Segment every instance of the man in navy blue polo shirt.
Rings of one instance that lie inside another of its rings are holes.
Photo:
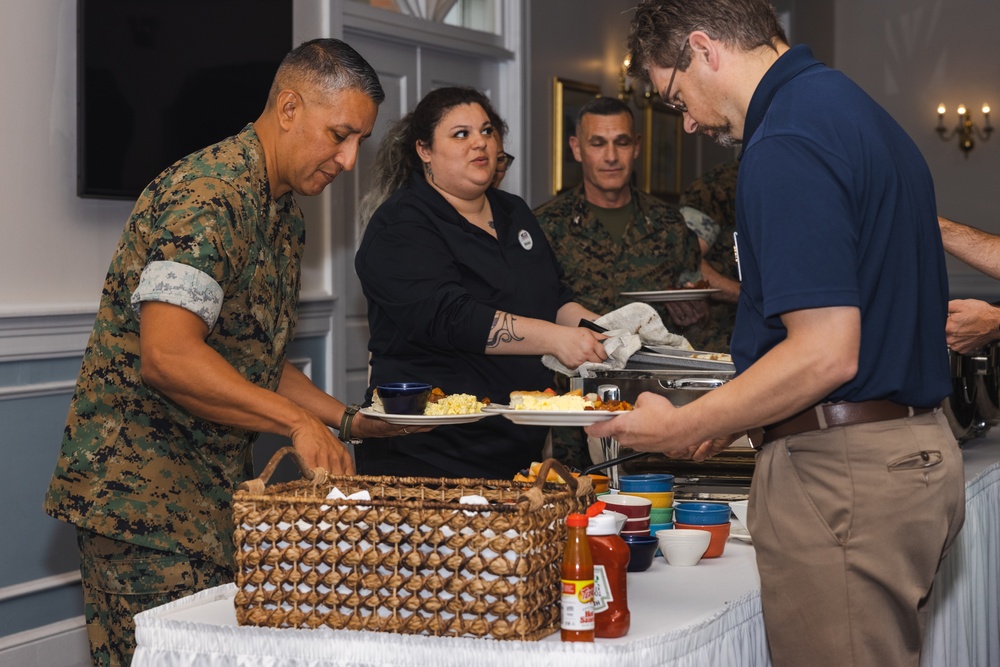
[[[763,428],[750,497],[749,524],[757,555],[763,611],[772,658],[775,665],[918,665],[924,624],[922,608],[942,556],[956,537],[964,519],[964,481],[960,451],[938,406],[951,390],[944,327],[947,310],[947,279],[930,172],[915,145],[891,117],[846,76],[819,63],[804,45],[791,48],[768,0],[644,0],[637,9],[629,37],[632,74],[648,77],[667,103],[684,114],[685,130],[710,135],[723,145],[743,144],[737,188],[737,251],[742,286],[731,350],[739,375],[727,385],[686,406],[675,408],[663,397],[641,394],[634,412],[586,429],[593,436],[616,436],[623,446],[701,460],[726,447],[738,431]]]

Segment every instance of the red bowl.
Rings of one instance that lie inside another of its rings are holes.
[[[730,533],[731,523],[727,523],[714,525],[691,525],[674,522],[675,529],[693,529],[704,530],[712,534],[708,548],[702,558],[712,558],[722,556]]]
[[[630,518],[626,520],[623,530],[628,531],[645,530],[648,532],[650,525],[650,519],[648,516],[644,518]]]
[[[650,512],[652,504],[648,499],[621,494],[609,494],[601,496],[601,500],[606,503],[608,509],[624,514],[631,519],[648,519],[650,516]]]

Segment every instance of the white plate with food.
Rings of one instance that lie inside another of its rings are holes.
[[[540,410],[518,409],[511,408],[507,405],[492,404],[482,409],[492,414],[499,414],[516,424],[544,426],[586,426],[611,419],[627,411],[589,410]]]
[[[653,291],[633,292],[621,292],[621,296],[638,301],[650,303],[682,301],[698,300],[706,298],[710,295],[722,291],[717,288],[707,288],[703,289],[680,289]]]
[[[407,426],[435,426],[471,423],[493,415],[494,413],[485,411],[477,413],[461,414],[431,415],[397,414],[380,412],[368,407],[360,409],[360,413],[367,417],[376,418],[391,424]]]

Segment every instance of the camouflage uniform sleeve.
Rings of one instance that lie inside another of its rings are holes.
[[[169,261],[152,261],[143,269],[137,289],[131,296],[131,305],[137,317],[141,316],[140,308],[143,301],[155,301],[168,303],[182,307],[199,316],[211,330],[214,326],[221,310],[224,291],[212,277],[200,270],[179,262]]]
[[[683,206],[680,210],[688,227],[702,240],[710,247],[714,244],[718,237],[720,230],[720,225],[710,217],[704,213],[690,206]]]

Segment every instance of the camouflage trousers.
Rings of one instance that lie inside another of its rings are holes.
[[[105,537],[78,527],[77,535],[81,558],[81,568],[86,624],[93,662],[96,667],[116,667],[129,665],[136,647],[134,634],[135,626],[133,617],[140,612],[202,590],[234,581],[233,572],[214,563],[180,554],[157,550]]]

